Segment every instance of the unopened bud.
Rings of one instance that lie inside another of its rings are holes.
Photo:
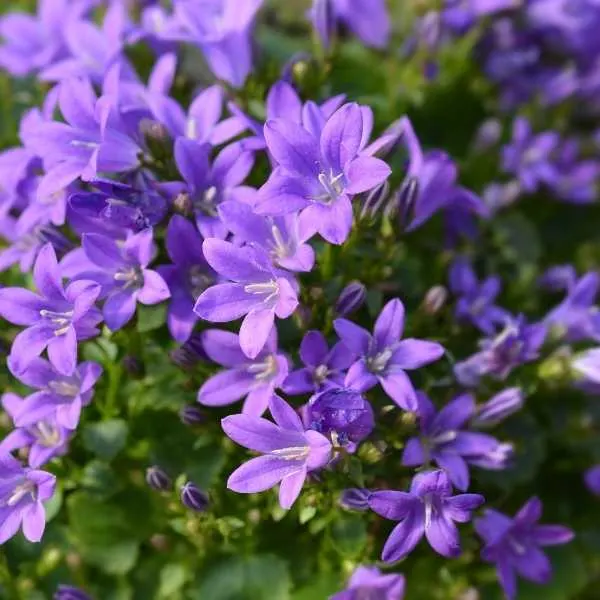
[[[366,288],[360,281],[353,281],[344,288],[340,294],[336,303],[335,308],[336,314],[339,316],[346,316],[352,314],[362,307],[366,300],[367,292]]]
[[[150,543],[152,547],[159,551],[164,551],[168,549],[169,545],[167,536],[160,534],[153,534],[150,539]]]
[[[204,423],[206,419],[205,413],[198,406],[192,405],[186,405],[180,410],[179,415],[181,422],[186,425],[191,426],[195,426]]]
[[[69,585],[60,584],[57,590],[54,595],[53,600],[91,600],[90,596],[82,590]]]
[[[407,176],[401,186],[397,193],[398,197],[398,213],[401,224],[405,227],[409,225],[413,218],[417,199],[419,195],[420,188],[418,179],[413,176]]]
[[[154,489],[158,491],[168,491],[172,485],[172,481],[168,475],[160,468],[156,466],[152,466],[147,469],[146,474],[146,481],[149,486]]]
[[[369,191],[364,200],[362,208],[359,217],[361,220],[367,218],[374,219],[390,199],[390,188],[389,183],[386,181]]]
[[[196,512],[205,512],[209,505],[209,499],[206,493],[201,490],[192,482],[188,482],[182,486],[180,490],[180,498],[182,503],[188,508]]]
[[[502,123],[497,119],[491,118],[484,121],[477,130],[473,144],[473,148],[475,152],[482,152],[491,148],[497,144],[501,137],[502,133]]]
[[[340,501],[341,505],[346,508],[359,511],[365,511],[369,509],[368,501],[371,493],[368,489],[356,488],[351,488],[343,491]]]
[[[490,425],[498,423],[522,408],[524,401],[523,395],[521,389],[516,387],[504,390],[494,396],[485,403],[479,407],[476,415],[472,422],[475,426]]]
[[[446,302],[448,297],[448,290],[443,285],[436,285],[429,289],[425,296],[422,306],[424,312],[429,315],[433,315],[437,313],[442,309]]]
[[[183,369],[190,369],[199,362],[209,360],[204,350],[201,334],[192,334],[188,340],[181,346],[170,353],[171,360],[178,366]]]

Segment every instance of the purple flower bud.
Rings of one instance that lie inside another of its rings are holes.
[[[480,126],[475,136],[473,147],[475,152],[482,152],[489,149],[497,144],[502,134],[502,126],[500,120],[493,118],[491,118],[484,121]]]
[[[594,494],[600,496],[600,465],[596,465],[586,471],[585,476],[585,482],[589,490]]]
[[[340,294],[335,306],[336,314],[340,316],[346,316],[358,311],[364,303],[366,299],[366,288],[360,281],[353,281],[344,288]]]
[[[201,490],[192,482],[188,482],[182,486],[180,490],[180,498],[182,503],[188,508],[197,512],[205,512],[209,505],[209,499],[206,493]]]
[[[206,418],[204,412],[198,407],[194,405],[186,405],[180,410],[179,415],[180,419],[182,423],[189,426],[193,426],[201,424],[205,422]]]
[[[477,414],[471,423],[477,426],[496,424],[522,408],[524,400],[521,389],[516,387],[504,390],[494,396],[478,408]]]
[[[567,290],[574,285],[577,279],[577,273],[572,265],[567,264],[565,265],[560,265],[549,268],[542,274],[538,281],[539,285],[547,289],[554,291],[560,291]]]
[[[397,194],[399,211],[399,216],[401,224],[406,225],[412,221],[416,201],[419,195],[420,188],[418,179],[413,176],[407,176],[403,182]]]
[[[340,501],[341,505],[346,508],[359,511],[365,511],[369,509],[368,501],[371,493],[368,489],[360,488],[351,488],[343,491]]]
[[[178,366],[183,369],[191,369],[196,363],[208,360],[208,358],[204,350],[200,334],[192,334],[188,340],[181,346],[170,353],[171,360]]]
[[[368,436],[374,428],[374,418],[371,406],[360,393],[355,390],[339,387],[331,387],[311,398],[307,407],[307,420],[311,428],[325,435],[330,435],[335,444],[344,445],[349,442],[359,442]]]
[[[395,193],[390,199],[390,190],[389,183],[385,181],[367,193],[363,203],[359,218],[362,219],[367,218],[374,219],[384,204],[386,207],[389,202],[395,202]]]
[[[151,466],[146,471],[146,481],[149,486],[154,489],[158,491],[168,491],[172,484],[172,482],[168,475],[160,468],[156,466]]]
[[[446,302],[448,295],[448,291],[443,285],[438,285],[429,289],[425,296],[423,303],[423,309],[426,314],[433,315],[440,311]]]
[[[60,584],[57,590],[54,595],[53,600],[91,600],[90,596],[81,590],[72,586],[68,585]]]

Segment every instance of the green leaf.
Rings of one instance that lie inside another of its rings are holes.
[[[365,520],[357,516],[349,515],[340,518],[335,521],[331,528],[331,535],[332,541],[337,550],[342,554],[350,556],[356,556],[361,553],[367,541],[367,532]]]
[[[58,513],[62,505],[63,500],[63,496],[62,487],[57,484],[56,489],[54,494],[50,500],[44,504],[46,515],[46,521],[48,522],[52,520]]]
[[[139,543],[134,540],[125,540],[107,547],[87,547],[82,553],[84,557],[87,561],[101,569],[106,573],[112,575],[123,575],[129,572],[136,564],[139,554]]]
[[[127,424],[124,420],[116,419],[103,421],[86,426],[83,430],[82,437],[85,448],[100,458],[106,460],[111,460],[125,447],[127,438],[128,430]]]
[[[160,577],[160,583],[158,593],[158,597],[170,598],[175,593],[181,589],[187,580],[188,575],[184,566],[174,563],[165,565],[161,570]]]
[[[292,595],[292,600],[318,600],[327,598],[340,589],[340,583],[337,576],[332,574],[322,574],[313,582],[310,585],[303,587]]]
[[[151,306],[138,305],[137,310],[137,330],[141,333],[152,331],[161,327],[166,321],[167,304],[163,302],[163,303]]]
[[[189,599],[206,598],[212,600],[289,600],[291,582],[287,565],[282,559],[272,555],[260,555],[247,558],[233,557],[219,563],[202,576],[198,585],[188,595]]]

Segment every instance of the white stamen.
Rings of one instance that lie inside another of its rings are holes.
[[[19,503],[24,497],[31,493],[33,495],[35,488],[34,482],[29,481],[25,481],[25,482],[17,486],[16,487],[11,495],[6,502],[6,506],[12,507]]]
[[[255,380],[261,382],[270,380],[278,373],[278,365],[276,357],[273,355],[269,355],[264,361],[251,364],[247,368],[248,372],[254,375]]]
[[[387,348],[374,356],[367,359],[367,366],[370,371],[374,373],[380,373],[386,368],[387,364],[393,353],[393,351],[391,348]]]
[[[432,444],[442,444],[454,441],[458,435],[456,431],[447,431],[431,439]]]
[[[299,447],[292,447],[274,450],[269,453],[285,460],[302,460],[306,459],[309,454],[310,448],[307,446],[303,446]]]

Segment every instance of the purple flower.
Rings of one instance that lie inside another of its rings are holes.
[[[65,375],[70,375],[75,371],[77,359],[77,341],[87,339],[98,334],[96,326],[102,319],[99,312],[94,305],[100,293],[100,287],[93,281],[84,280],[72,282],[64,289],[54,250],[48,243],[39,253],[33,271],[33,279],[41,296],[25,289],[11,287],[0,289],[0,315],[13,324],[27,327],[15,337],[11,351],[12,365],[15,371],[20,372],[47,348],[50,361],[57,371]]]
[[[361,358],[350,367],[344,384],[361,392],[369,390],[379,382],[388,396],[403,409],[414,412],[417,408],[417,400],[415,391],[405,371],[419,368],[437,360],[445,353],[443,347],[438,343],[410,338],[401,341],[404,325],[404,307],[400,299],[393,299],[385,305],[375,323],[373,334],[345,319],[334,320],[334,328],[344,344]]]
[[[575,269],[572,265],[566,264],[564,265],[557,265],[546,270],[539,278],[539,285],[549,290],[556,291],[570,290],[574,286],[577,281],[577,274]]]
[[[506,172],[517,176],[523,189],[527,192],[535,192],[542,182],[551,186],[556,182],[558,174],[552,163],[551,155],[557,148],[560,141],[559,135],[554,132],[547,132],[534,136],[527,120],[521,116],[514,120],[512,143],[504,147],[502,154],[503,168]]]
[[[367,45],[377,48],[384,48],[388,43],[391,32],[391,24],[385,0],[313,0],[313,4],[309,14],[311,20],[324,46],[329,47],[330,38],[338,21],[349,29]]]
[[[349,581],[345,590],[337,593],[330,597],[330,600],[366,600],[370,598],[377,600],[403,600],[405,589],[405,579],[403,575],[391,573],[389,574],[382,574],[377,568],[373,567],[359,566],[353,573]]]
[[[450,269],[449,282],[452,292],[459,297],[455,310],[455,314],[458,320],[471,322],[485,334],[490,335],[496,332],[498,324],[504,323],[510,316],[508,312],[496,306],[494,302],[500,291],[500,277],[490,277],[480,283],[468,261],[463,258],[457,258]]]
[[[289,404],[273,393],[269,403],[269,409],[275,423],[259,417],[244,414],[228,416],[221,421],[225,434],[239,444],[262,455],[243,464],[230,475],[227,484],[228,488],[239,493],[254,493],[261,492],[280,484],[279,495],[279,502],[282,508],[289,509],[296,500],[309,472],[323,467],[329,462],[331,454],[331,445],[327,438],[314,430],[305,431],[300,418]]]
[[[550,582],[552,575],[551,563],[539,547],[564,544],[571,541],[575,535],[568,528],[558,525],[538,525],[541,515],[542,505],[539,499],[533,497],[520,510],[513,519],[492,509],[486,510],[483,517],[475,520],[475,529],[486,544],[481,555],[483,559],[496,564],[499,581],[508,599],[515,599],[517,592],[516,574],[537,584],[546,584]]]
[[[147,268],[155,253],[152,229],[147,229],[137,234],[130,234],[126,240],[121,243],[99,234],[87,234],[83,236],[82,245],[90,265],[88,270],[79,275],[90,277],[102,285],[102,297],[106,298],[102,309],[106,325],[115,332],[130,321],[135,312],[137,302],[147,305],[154,305],[167,299],[170,295],[168,286],[160,275],[155,271]]]
[[[572,367],[574,371],[582,376],[589,382],[595,384],[600,384],[600,348],[592,348],[575,357],[572,363]]]
[[[45,529],[45,511],[43,503],[51,498],[54,493],[55,485],[55,477],[49,473],[25,467],[9,455],[0,457],[0,544],[4,543],[15,535],[21,526],[26,539],[31,542],[39,542]]]
[[[567,295],[563,301],[547,315],[544,321],[548,326],[561,332],[565,340],[569,342],[576,342],[587,340],[600,341],[600,314],[595,303],[600,283],[600,278],[597,273],[591,271],[569,286]]]
[[[56,415],[51,414],[44,418],[34,419],[26,426],[19,426],[8,434],[0,443],[0,456],[4,455],[18,449],[29,448],[29,466],[33,468],[39,468],[56,456],[60,456],[66,453],[69,439],[72,431],[57,423]],[[2,406],[16,425],[18,415],[23,414],[27,399],[23,399],[15,394],[7,393],[2,396]]]
[[[202,250],[202,238],[192,223],[178,215],[174,215],[169,222],[166,235],[166,249],[173,264],[158,266],[157,271],[168,285],[171,296],[167,319],[167,325],[172,336],[176,341],[183,343],[188,339],[198,318],[194,311],[194,305],[200,294],[215,282],[215,275],[206,262]]]
[[[282,390],[287,394],[296,395],[315,392],[323,387],[333,384],[341,385],[344,380],[344,371],[355,361],[356,355],[342,342],[335,344],[330,351],[322,332],[312,330],[306,333],[301,343],[299,352],[301,361],[305,366],[289,374],[282,385]]]
[[[245,150],[240,143],[231,144],[222,150],[210,166],[209,162],[210,146],[185,138],[178,138],[175,143],[174,154],[177,167],[186,184],[169,184],[165,186],[174,196],[183,194],[188,197],[195,215],[198,228],[204,238],[226,238],[227,230],[219,217],[217,209],[221,202],[238,199],[244,201],[248,190],[240,185],[251,171],[254,160],[252,153]]]
[[[476,407],[474,397],[467,393],[456,397],[437,413],[433,404],[425,394],[418,393],[419,407],[418,411],[421,434],[420,438],[411,438],[407,441],[401,463],[406,466],[421,466],[432,460],[445,471],[455,487],[462,491],[467,491],[470,481],[468,464],[485,464],[492,462],[501,444],[491,435],[463,430],[467,422],[474,416]]]
[[[510,320],[503,331],[493,338],[485,339],[480,342],[481,350],[467,359],[455,365],[455,374],[459,382],[465,386],[476,386],[483,375],[488,375],[499,380],[505,380],[514,368],[537,359],[539,355],[539,351],[546,339],[547,329],[544,323],[528,325],[524,317],[520,316]]]
[[[86,593],[80,589],[72,586],[63,584],[59,584],[56,592],[53,597],[53,600],[92,600],[90,596]]]
[[[175,16],[162,33],[162,37],[191,43],[200,47],[212,71],[217,77],[226,81],[235,87],[242,87],[252,68],[252,57],[251,36],[254,20],[263,0],[247,0],[241,4],[238,0],[213,0],[209,3],[198,0],[176,0],[175,5]]]
[[[99,364],[92,362],[83,362],[79,364],[71,375],[65,375],[59,372],[48,362],[40,358],[35,358],[21,373],[15,370],[10,359],[8,365],[14,376],[27,386],[38,390],[23,401],[18,412],[13,415],[15,423],[18,427],[31,425],[42,419],[55,416],[58,425],[73,430],[77,427],[80,417],[81,409],[91,401],[94,392],[93,388],[102,373],[102,368]]]
[[[230,404],[245,397],[243,413],[258,416],[263,414],[275,389],[280,386],[287,374],[289,366],[287,358],[282,354],[277,352],[277,340],[276,329],[273,328],[262,351],[252,361],[241,351],[239,336],[229,332],[216,330],[208,330],[202,333],[202,343],[208,357],[225,369],[205,381],[198,393],[198,400],[201,404],[209,406],[221,406]]]
[[[264,346],[273,327],[275,317],[286,318],[292,314],[298,305],[297,293],[291,282],[274,269],[266,252],[259,248],[248,246],[238,248],[231,243],[215,239],[204,240],[203,247],[204,256],[211,267],[229,283],[218,284],[205,290],[197,300],[194,310],[202,319],[214,322],[227,322],[235,320],[245,315],[241,325],[239,339],[242,350],[250,358],[256,358]]]
[[[524,403],[524,397],[521,389],[517,387],[513,387],[504,390],[496,394],[485,403],[477,407],[475,416],[472,420],[472,425],[478,427],[495,425],[521,409]]]
[[[388,519],[400,522],[392,531],[383,549],[382,558],[385,562],[395,562],[408,555],[425,535],[432,548],[441,555],[450,558],[456,557],[461,553],[458,531],[454,522],[464,523],[471,519],[471,512],[483,504],[485,498],[478,494],[460,494],[452,497],[452,487],[447,475],[441,471],[430,471],[417,474],[413,479],[409,492],[391,491],[375,491],[370,495],[369,504],[371,510]]]
[[[321,129],[311,132],[291,120],[277,119],[266,121],[264,132],[268,148],[279,166],[260,190],[256,211],[263,214],[280,215],[303,210],[303,217],[311,222],[315,230],[331,243],[340,244],[346,240],[352,226],[353,214],[350,196],[372,189],[387,179],[391,171],[388,165],[381,160],[361,153],[366,143],[366,135],[370,134],[370,124],[363,121],[364,111],[356,104],[346,104],[334,112]]]
[[[585,472],[585,481],[586,485],[591,492],[596,495],[600,496],[600,465],[596,465]]]
[[[223,202],[218,209],[218,213],[224,225],[236,236],[236,240],[260,246],[271,255],[274,264],[291,271],[307,272],[311,270],[314,264],[315,256],[314,250],[306,242],[313,234],[313,228],[308,224],[306,219],[299,218],[298,214],[293,213],[277,217],[267,217],[255,214],[250,205],[240,202]]]
[[[373,411],[368,401],[357,391],[346,388],[332,386],[317,394],[311,398],[305,408],[305,421],[310,429],[316,430],[330,438],[334,446],[349,446],[350,452],[354,450],[357,444],[370,435],[375,425]]]

